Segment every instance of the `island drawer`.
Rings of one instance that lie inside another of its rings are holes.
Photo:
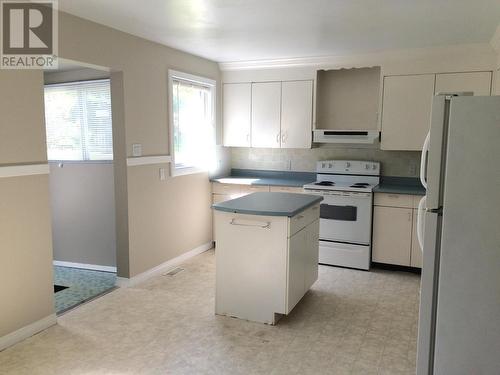
[[[229,195],[236,194],[240,194],[242,193],[242,189],[245,185],[235,184],[227,184],[223,183],[213,182],[212,185],[212,193],[219,194],[225,194]]]
[[[319,218],[319,210],[320,206],[319,203],[305,210],[290,218],[290,228],[289,237],[293,236],[296,233],[305,227]]]

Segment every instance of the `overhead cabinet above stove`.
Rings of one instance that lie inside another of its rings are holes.
[[[378,139],[378,121],[381,75],[381,67],[367,67],[365,68],[358,68],[331,70],[321,70],[317,72],[316,124],[313,141],[319,143],[375,143]]]

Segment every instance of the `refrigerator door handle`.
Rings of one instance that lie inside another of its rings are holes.
[[[430,140],[430,132],[429,130],[426,137],[423,145],[422,152],[420,170],[420,179],[421,183],[426,190],[427,188],[427,165],[428,155]]]
[[[420,201],[418,206],[417,217],[417,236],[420,248],[421,248],[422,253],[424,249],[424,242],[423,244],[424,236],[424,221],[423,216],[424,218],[425,212],[426,196],[424,196]]]

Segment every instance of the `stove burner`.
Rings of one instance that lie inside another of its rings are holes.
[[[352,185],[349,187],[358,188],[364,188],[369,186],[371,184],[367,183],[356,183]]]
[[[316,182],[315,185],[326,186],[333,186],[336,184],[332,181],[322,181],[320,182]]]

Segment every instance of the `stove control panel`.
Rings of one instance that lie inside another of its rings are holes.
[[[356,175],[372,175],[376,176],[380,175],[380,163],[372,161],[358,161],[336,160],[329,160],[327,161],[321,161],[317,162],[317,166],[316,171],[319,173],[349,174]]]

